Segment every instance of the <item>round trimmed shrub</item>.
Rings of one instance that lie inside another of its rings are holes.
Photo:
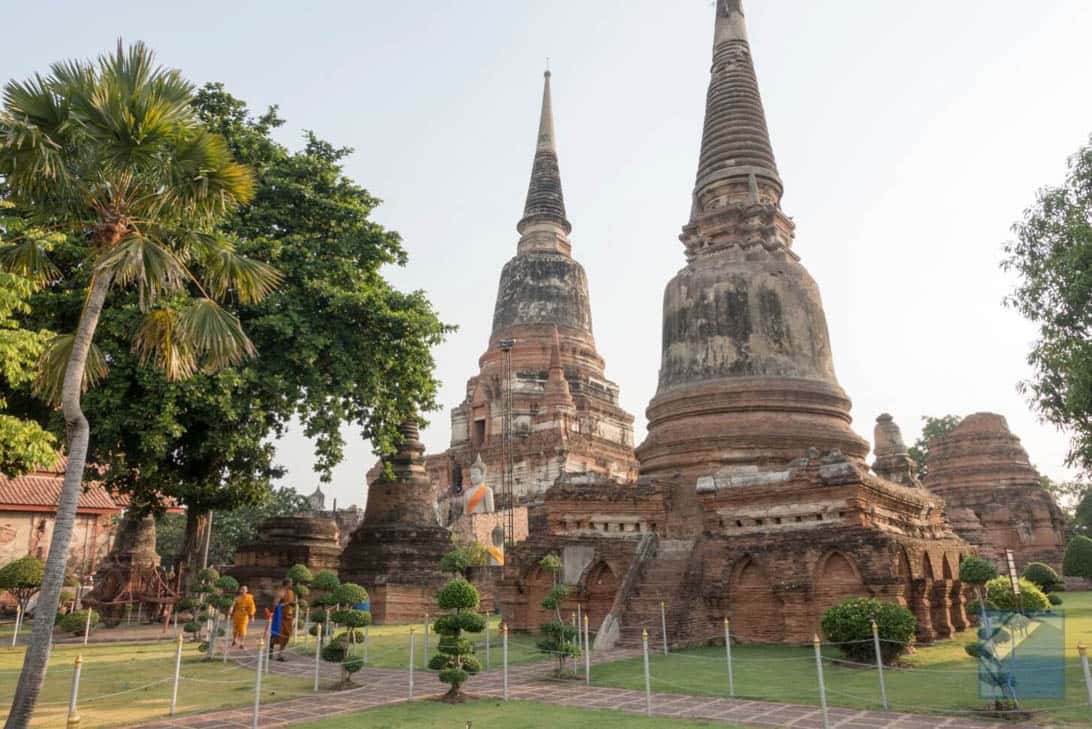
[[[1021,593],[1018,606],[1017,597],[1013,594],[1010,579],[1002,575],[986,583],[987,599],[996,605],[1000,611],[1024,611],[1037,612],[1049,609],[1050,604],[1045,594],[1032,582],[1023,578],[1018,579]]]
[[[477,589],[469,581],[460,578],[449,581],[441,590],[438,595],[438,604],[441,609],[450,610],[468,609],[476,607],[481,599]]]
[[[1067,544],[1063,560],[1063,575],[1083,578],[1092,579],[1092,539],[1084,536],[1076,536]]]
[[[349,582],[340,584],[332,593],[331,597],[335,603],[343,606],[352,607],[364,602],[368,599],[368,594],[365,588],[359,585]]]
[[[76,636],[82,636],[85,629],[88,613],[90,611],[91,618],[91,627],[92,631],[100,623],[100,616],[95,610],[89,610],[85,610],[75,611],[63,616],[59,623],[59,627],[65,632],[71,633]]]
[[[1047,594],[1047,598],[1051,606],[1059,606],[1063,604],[1063,599],[1057,594],[1052,592],[1052,593]]]
[[[1052,591],[1062,581],[1059,575],[1049,566],[1040,562],[1032,562],[1026,566],[1023,572],[1022,577],[1037,585],[1043,592],[1047,593]]]
[[[226,575],[217,579],[214,583],[215,587],[219,589],[223,593],[233,595],[238,592],[240,585],[236,579],[230,576]]]
[[[332,592],[340,585],[340,581],[335,573],[330,570],[321,570],[316,574],[310,584],[311,589],[327,592]]]
[[[998,574],[996,567],[993,563],[983,558],[975,556],[969,556],[960,563],[959,572],[959,577],[960,581],[973,585],[982,585],[995,578]]]
[[[890,664],[907,649],[917,630],[917,621],[911,611],[894,603],[883,602],[877,599],[855,597],[846,600],[830,608],[824,613],[821,623],[823,632],[830,641],[841,644],[839,648],[851,660],[867,663],[875,660],[875,650],[872,641],[871,621],[876,620],[879,633],[881,658],[885,664]]]
[[[198,633],[202,629],[203,623],[196,621],[188,621],[183,626],[183,630],[188,633]]]
[[[215,568],[204,568],[196,573],[196,580],[200,582],[210,584],[215,582],[220,579],[220,574]]]
[[[177,601],[176,608],[179,611],[187,611],[191,610],[199,605],[198,600],[192,596],[185,596]]]
[[[366,611],[354,609],[341,609],[333,612],[330,617],[331,621],[336,624],[348,628],[362,628],[371,624],[371,614]]]
[[[296,564],[287,571],[286,577],[292,580],[294,588],[297,586],[305,586],[310,584],[314,580],[314,576],[307,566],[302,564]]]

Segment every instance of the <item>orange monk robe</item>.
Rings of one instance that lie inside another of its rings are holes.
[[[233,629],[233,639],[243,640],[246,636],[249,621],[253,618],[256,613],[256,606],[253,597],[250,593],[246,593],[237,597],[232,605],[231,614]]]
[[[272,637],[272,645],[287,646],[291,637],[293,636],[296,605],[296,596],[294,592],[291,588],[286,588],[280,604],[282,608],[280,625],[277,635]]]

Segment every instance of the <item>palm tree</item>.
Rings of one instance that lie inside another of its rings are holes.
[[[262,299],[277,285],[278,273],[266,265],[237,255],[230,242],[215,232],[218,219],[253,197],[252,171],[235,161],[223,139],[202,127],[192,106],[193,88],[177,71],[156,66],[152,52],[139,42],[126,50],[119,41],[117,50],[92,62],[66,61],[51,66],[50,75],[6,84],[0,114],[0,169],[9,199],[37,232],[2,242],[0,262],[5,269],[34,279],[86,291],[75,333],[54,338],[43,358],[38,380],[39,392],[60,404],[67,432],[67,466],[29,647],[5,729],[27,727],[43,682],[87,452],[90,428],[80,405],[82,391],[106,374],[106,360],[92,342],[100,315],[112,287],[134,288],[145,314],[132,345],[144,362],[160,367],[172,379],[229,366],[256,354],[237,319],[216,302],[231,297],[245,304]],[[67,233],[87,252],[63,283],[61,271],[50,262],[43,235]]]

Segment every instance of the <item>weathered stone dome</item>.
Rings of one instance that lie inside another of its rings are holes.
[[[505,330],[523,326],[555,326],[592,334],[592,325],[587,276],[582,266],[571,256],[556,252],[534,251],[518,255],[509,261],[502,270],[493,319],[493,336],[501,336]]]
[[[649,435],[638,451],[642,474],[708,475],[725,465],[740,464],[777,467],[803,455],[807,449],[836,450],[853,459],[864,459],[869,445],[850,428],[850,403],[835,376],[827,325],[818,286],[791,249],[795,226],[780,208],[782,189],[772,151],[739,0],[718,0],[711,73],[699,167],[692,198],[691,217],[682,234],[688,263],[667,285],[664,297],[662,357],[658,391],[648,407]]]

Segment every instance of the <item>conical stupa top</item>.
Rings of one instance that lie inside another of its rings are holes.
[[[782,187],[775,162],[747,35],[741,0],[717,0],[713,61],[707,99],[699,166],[695,187],[695,196],[700,199],[722,187],[740,183],[749,187],[772,186],[775,190],[775,198],[780,198]]]
[[[566,217],[555,138],[550,85],[551,72],[547,70],[544,75],[544,84],[540,122],[533,165],[525,207],[524,215],[517,227],[522,234],[527,226],[540,222],[551,222],[560,226],[567,235],[571,230],[571,226]]]

